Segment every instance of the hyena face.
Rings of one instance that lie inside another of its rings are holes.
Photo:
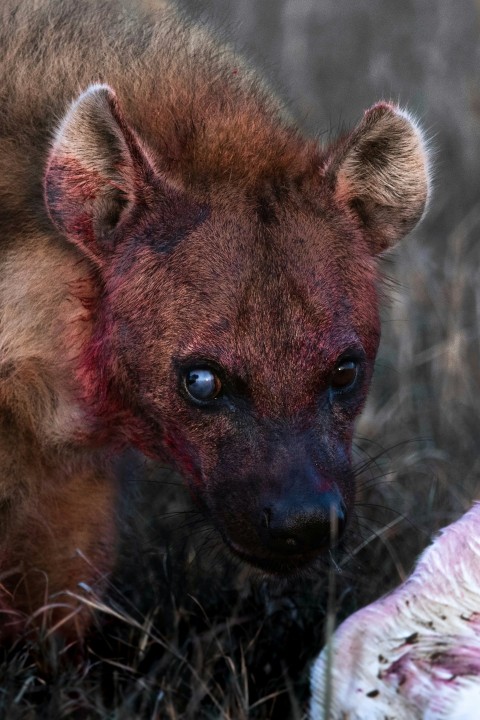
[[[98,291],[92,336],[84,349],[78,373],[96,432],[103,437],[108,427],[149,454],[173,461],[233,552],[262,569],[275,572],[291,571],[310,562],[341,535],[352,509],[354,491],[350,455],[353,425],[365,399],[379,340],[375,256],[412,228],[422,213],[427,193],[425,154],[418,131],[402,112],[386,104],[374,107],[350,136],[326,153],[310,147],[300,173],[262,175],[237,186],[215,183],[199,188],[183,186],[163,173],[124,118],[113,93],[106,86],[92,86],[72,107],[57,134],[45,179],[46,203],[54,223],[95,263]]]

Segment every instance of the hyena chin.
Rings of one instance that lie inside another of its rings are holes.
[[[48,600],[70,590],[70,600],[47,607],[56,626],[81,636],[88,622],[82,603],[72,597],[82,583],[101,585],[113,562],[116,545],[114,459],[129,444],[180,469],[191,491],[234,554],[269,573],[292,572],[311,563],[340,537],[351,513],[354,491],[350,458],[353,426],[367,393],[379,339],[377,256],[411,230],[422,216],[428,193],[427,155],[421,133],[408,114],[386,101],[371,107],[354,130],[326,148],[300,134],[279,103],[241,59],[164,3],[117,0],[3,0],[0,12],[2,107],[0,118],[0,520],[0,609],[18,623]]]

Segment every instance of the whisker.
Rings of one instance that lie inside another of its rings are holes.
[[[355,509],[360,508],[371,508],[383,511],[384,512],[394,513],[399,519],[404,521],[409,524],[412,529],[421,534],[428,536],[429,533],[412,520],[407,514],[390,506],[378,503],[364,502],[355,502]],[[358,513],[356,513],[357,517],[362,518]],[[364,517],[364,515],[362,519],[368,519]]]

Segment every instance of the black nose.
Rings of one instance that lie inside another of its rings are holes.
[[[263,510],[261,521],[262,529],[261,534],[268,549],[277,554],[288,555],[326,550],[336,544],[343,533],[346,525],[346,512],[345,505],[338,491],[330,491],[306,498],[301,503],[297,498],[292,503],[292,498],[286,498],[282,499]]]

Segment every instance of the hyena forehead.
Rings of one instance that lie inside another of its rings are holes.
[[[50,156],[45,179],[47,206],[52,219],[66,236],[82,248],[98,266],[105,268],[113,251],[128,248],[130,238],[120,231],[133,219],[138,221],[143,210],[148,209],[156,197],[158,212],[164,209],[166,226],[172,218],[172,209],[188,206],[191,190],[199,187],[224,188],[231,195],[262,177],[279,175],[280,184],[301,184],[304,178],[310,176],[310,188],[315,187],[319,196],[330,200],[333,211],[348,213],[353,224],[360,228],[373,256],[392,245],[410,230],[422,216],[428,194],[428,166],[425,144],[417,128],[402,111],[386,103],[380,103],[368,111],[356,129],[320,155],[309,140],[302,140],[278,118],[263,116],[261,127],[255,124],[256,140],[268,138],[268,165],[261,154],[256,163],[249,151],[254,139],[242,136],[243,124],[231,120],[236,132],[221,133],[226,145],[220,149],[213,143],[209,154],[218,154],[218,164],[207,163],[202,174],[195,160],[204,155],[205,143],[213,142],[212,127],[217,121],[213,115],[203,119],[200,128],[190,143],[183,143],[174,167],[159,149],[148,148],[131,126],[123,111],[121,102],[109,86],[92,86],[74,102],[60,126]],[[264,219],[268,218],[270,208],[263,205]],[[291,169],[286,161],[296,156]]]
[[[167,256],[153,248],[146,255],[140,247],[137,262],[128,262],[129,272],[123,283],[125,287],[111,300],[121,305],[128,316],[134,309],[130,301],[130,288],[135,287],[136,307],[140,298],[144,298],[143,317],[163,316],[165,321],[160,323],[172,344],[181,336],[190,347],[189,335],[200,337],[216,335],[218,343],[231,344],[233,332],[257,339],[262,346],[268,345],[281,356],[288,338],[311,338],[322,329],[326,337],[330,327],[335,330],[338,337],[341,328],[368,327],[375,305],[376,264],[361,233],[351,229],[346,214],[337,210],[334,222],[329,221],[321,202],[312,210],[310,202],[298,200],[292,205],[286,196],[283,204],[276,204],[277,223],[264,223],[250,208],[249,202],[239,194],[236,207],[228,207],[226,202],[211,206],[209,214]],[[154,287],[158,287],[158,292],[153,298]]]
[[[212,241],[206,252],[200,236],[186,242],[181,258],[189,257],[188,269],[179,264],[189,292],[179,292],[181,276],[172,282],[167,314],[177,318],[177,337],[170,340],[182,357],[212,358],[226,368],[270,382],[277,372],[309,373],[310,369],[328,369],[343,352],[357,347],[370,358],[374,355],[378,338],[378,322],[376,296],[376,266],[368,254],[360,251],[347,253],[335,247],[333,231],[326,225],[322,229],[312,219],[312,227],[294,219],[282,238],[275,232],[234,232],[230,227],[228,251],[215,232],[204,229]],[[356,242],[345,231],[341,241]]]

